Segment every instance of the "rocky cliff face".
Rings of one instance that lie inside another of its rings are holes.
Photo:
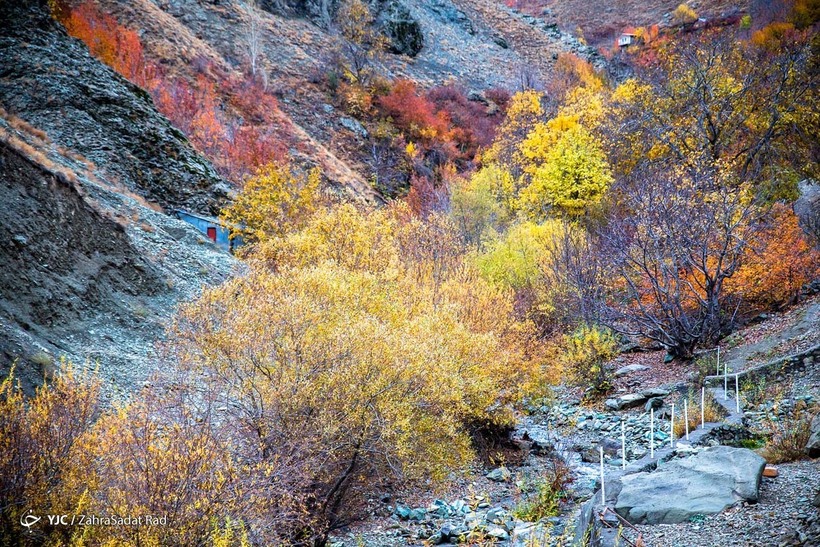
[[[112,393],[129,390],[146,380],[159,361],[155,341],[162,339],[165,325],[176,304],[197,294],[203,284],[219,282],[230,274],[236,263],[231,256],[213,247],[192,227],[170,216],[172,208],[181,207],[206,213],[215,211],[225,196],[226,185],[173,127],[155,111],[149,97],[87,54],[86,48],[54,24],[40,1],[0,5],[0,205],[0,360],[0,378],[16,362],[17,375],[29,391],[65,356],[82,367],[97,367]]]
[[[81,154],[101,168],[107,177],[163,206],[188,208],[203,212],[215,212],[225,198],[228,189],[209,163],[202,159],[188,143],[183,134],[157,113],[149,95],[89,56],[85,45],[67,35],[38,2],[10,2],[3,9],[3,24],[0,30],[0,101],[7,110],[46,132],[55,143]]]

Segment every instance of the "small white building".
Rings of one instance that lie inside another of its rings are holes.
[[[618,41],[618,47],[627,47],[632,45],[636,43],[637,35],[633,33],[629,32],[624,32],[619,36]]]

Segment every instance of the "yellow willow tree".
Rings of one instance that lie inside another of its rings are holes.
[[[629,81],[615,92],[617,103],[607,127],[614,165],[628,169],[649,166],[665,168],[672,164],[684,167],[692,179],[711,178],[714,183],[727,171],[739,183],[751,183],[764,199],[794,199],[797,179],[816,174],[817,92],[812,76],[813,55],[808,35],[796,32],[784,36],[774,49],[747,42],[730,33],[706,32],[693,42],[675,44],[661,51],[658,65],[642,71],[638,82]]]
[[[531,183],[520,191],[520,208],[533,218],[541,219],[551,215],[574,217],[582,216],[589,208],[600,202],[613,180],[609,166],[603,151],[592,134],[579,124],[574,124],[554,135],[549,132],[534,131],[525,143],[525,152],[542,163],[532,169]],[[538,143],[540,138],[553,143]],[[540,147],[543,156],[536,152]]]
[[[741,308],[727,294],[728,280],[740,271],[771,201],[794,199],[798,176],[816,171],[816,95],[812,82],[811,49],[805,35],[795,34],[785,37],[776,50],[758,47],[729,33],[708,33],[660,51],[660,63],[640,73],[641,79],[623,84],[613,95],[612,116],[604,129],[618,182],[612,193],[618,197],[606,226],[599,230],[599,262],[621,286],[613,286],[600,301],[612,327],[658,340],[674,354],[689,358],[697,344],[713,342],[732,327]]]
[[[248,243],[253,244],[283,234],[287,231],[298,229],[317,208],[319,199],[318,192],[320,177],[319,169],[315,169],[307,173],[300,173],[287,165],[272,163],[262,167],[244,183],[244,187],[230,206],[223,211],[221,217],[231,228],[231,237],[241,236]]]
[[[72,531],[45,523],[28,533],[20,525],[21,519],[30,511],[37,515],[82,513],[89,509],[87,491],[96,485],[93,463],[94,454],[86,450],[86,442],[100,409],[100,383],[93,375],[77,372],[73,366],[63,363],[64,372],[56,376],[38,389],[32,398],[25,398],[14,376],[13,370],[0,385],[0,489],[0,543],[7,545],[41,544],[48,540],[56,544],[68,544]]]
[[[186,371],[213,389],[224,402],[222,418],[253,452],[243,449],[241,461],[282,471],[295,485],[288,489],[307,513],[301,530],[291,526],[288,541],[322,544],[330,531],[358,517],[365,498],[387,482],[441,480],[473,460],[471,436],[476,430],[502,430],[512,423],[510,404],[545,380],[537,374],[544,361],[530,345],[531,328],[515,321],[509,292],[488,285],[464,265],[455,227],[447,217],[433,214],[424,221],[412,216],[406,206],[363,212],[349,204],[318,212],[300,231],[262,242],[250,258],[251,272],[203,295],[201,299],[182,310],[174,330],[175,356]],[[260,533],[249,521],[250,534]]]
[[[322,543],[329,531],[350,521],[359,512],[363,498],[382,482],[430,478],[439,481],[471,461],[470,424],[509,424],[512,416],[502,411],[492,411],[501,391],[499,367],[512,367],[496,335],[476,331],[460,320],[452,305],[432,305],[429,298],[420,298],[412,282],[387,285],[377,275],[326,264],[275,274],[261,268],[206,294],[182,312],[175,330],[180,360],[194,375],[206,377],[206,383],[215,386],[225,401],[224,419],[258,448],[252,456],[259,465],[267,464],[287,471],[288,476],[300,478],[302,500],[312,517],[304,532],[315,543]]]

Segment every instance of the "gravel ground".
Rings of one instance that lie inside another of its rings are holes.
[[[690,522],[674,525],[641,525],[636,527],[646,543],[646,547],[721,547],[738,546],[759,547],[793,545],[785,539],[799,531],[809,517],[817,517],[820,510],[810,504],[820,489],[820,460],[810,460],[778,465],[779,476],[772,479],[764,478],[761,486],[759,502],[755,504],[746,504],[729,509],[719,514],[705,517],[701,522]],[[633,541],[637,533],[631,530],[626,536]],[[819,543],[802,543],[815,546]]]

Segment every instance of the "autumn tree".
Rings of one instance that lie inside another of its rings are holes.
[[[251,76],[255,79],[260,75],[264,87],[267,87],[267,74],[262,64],[264,60],[263,19],[256,0],[250,0],[245,6],[247,21],[242,43],[249,61]]]
[[[576,383],[590,390],[593,395],[605,393],[612,388],[612,374],[607,367],[607,363],[617,355],[618,342],[612,332],[605,328],[595,325],[581,324],[571,333],[563,337],[562,344],[561,360],[570,379]]]
[[[674,45],[664,51],[660,64],[643,75],[640,82],[628,84],[620,93],[619,108],[614,111],[609,126],[613,155],[628,158],[640,158],[645,165],[671,162],[684,167],[691,178],[712,177],[715,182],[722,172],[730,171],[738,182],[750,182],[769,199],[793,198],[798,173],[813,173],[816,163],[812,136],[817,124],[810,113],[817,103],[808,69],[809,47],[805,40],[796,39],[773,51],[736,40],[734,36],[705,33],[692,44]]]
[[[807,115],[814,101],[808,78],[806,44],[795,40],[776,52],[735,40],[734,36],[706,34],[689,45],[675,45],[663,52],[661,64],[639,81],[627,81],[613,93],[611,116],[602,127],[618,181],[615,191],[619,198],[606,227],[598,231],[602,266],[612,265],[610,277],[623,285],[611,288],[607,308],[611,327],[659,341],[676,355],[689,356],[696,344],[712,342],[734,324],[739,309],[726,288],[743,267],[771,200],[793,199],[796,173],[810,171],[812,117]],[[618,299],[626,304],[611,306]]]
[[[339,58],[342,75],[353,84],[367,85],[372,75],[372,63],[378,60],[386,45],[386,39],[373,28],[374,18],[367,4],[361,0],[344,0],[340,5],[335,17],[336,30],[339,37]]]
[[[306,221],[318,204],[319,171],[315,169],[307,173],[300,173],[288,166],[272,163],[261,168],[250,178],[246,181],[242,191],[231,204],[223,211],[221,218],[231,227],[232,237],[241,236],[245,242],[251,244],[280,235],[297,228]]]
[[[509,103],[505,119],[500,125],[493,145],[481,155],[482,165],[497,164],[510,171],[513,179],[517,179],[523,171],[526,161],[521,155],[520,146],[537,123],[545,115],[545,111],[541,103],[542,95],[535,91],[529,90],[514,94]]]
[[[142,45],[138,35],[135,31],[118,24],[114,16],[103,13],[91,0],[87,0],[69,8],[66,3],[55,1],[50,3],[53,15],[64,25],[68,33],[86,43],[90,53],[112,68],[121,75],[140,86],[147,87],[148,83]]]
[[[541,164],[533,170],[532,182],[521,191],[519,207],[535,218],[545,218],[548,214],[566,215],[572,217],[578,217],[601,200],[613,179],[604,153],[594,138],[583,126],[577,124],[561,132],[555,139],[555,143],[547,147]],[[529,138],[529,144],[535,146]]]
[[[690,24],[697,21],[698,17],[697,13],[685,3],[680,3],[672,14],[672,19],[673,23],[680,25]]]
[[[788,304],[796,298],[803,285],[811,281],[820,267],[820,253],[815,247],[807,234],[802,230],[797,217],[789,207],[778,203],[759,221],[760,225],[749,242],[742,264],[735,275],[727,281],[727,293],[738,300],[738,304],[745,310],[761,308],[767,309]]]
[[[450,202],[450,213],[466,244],[480,248],[498,231],[511,221],[514,214],[514,182],[509,172],[499,166],[492,164],[475,173],[469,178],[453,186]]]
[[[506,232],[487,242],[485,251],[475,256],[474,260],[478,269],[487,280],[514,291],[517,310],[534,324],[539,336],[546,337],[565,327],[573,327],[582,319],[593,317],[589,302],[589,287],[580,283],[594,281],[587,278],[595,271],[594,262],[576,264],[569,251],[583,247],[587,239],[585,231],[576,224],[557,219],[548,219],[538,224],[527,221],[511,225]],[[595,275],[594,282],[600,282],[599,278]]]
[[[725,285],[740,267],[759,213],[748,187],[723,180],[717,183],[709,179],[691,179],[680,171],[654,172],[618,188],[623,206],[600,232],[600,261],[607,275],[618,282],[603,302],[607,319],[612,328],[631,335],[641,335],[663,344],[674,356],[690,357],[697,343],[715,341],[735,321],[734,310],[727,308]]]
[[[18,385],[13,370],[0,384],[0,461],[0,541],[5,544],[24,545],[31,541],[42,542],[49,540],[67,544],[71,538],[71,531],[59,528],[47,522],[28,533],[19,525],[28,510],[35,509],[39,515],[46,513],[61,514],[83,512],[89,508],[88,490],[96,486],[93,470],[93,454],[87,450],[87,439],[101,408],[100,381],[91,374],[81,372],[64,362],[64,371],[39,388],[33,397],[27,400]]]
[[[317,213],[302,230],[261,242],[252,261],[252,272],[206,294],[182,313],[175,332],[185,366],[217,383],[219,393],[225,393],[229,422],[256,439],[259,447],[254,462],[291,466],[287,476],[301,477],[309,487],[303,492],[311,518],[304,531],[313,542],[323,542],[328,532],[357,516],[363,500],[385,481],[441,480],[470,461],[473,455],[470,434],[474,427],[503,427],[511,422],[508,404],[524,385],[533,385],[532,365],[517,348],[527,337],[525,328],[514,326],[510,301],[504,292],[467,279],[453,225],[443,215],[421,220],[404,209],[362,213],[349,204]]]
[[[404,131],[408,139],[412,141],[420,141],[429,144],[436,140],[448,141],[451,136],[450,121],[446,112],[442,110],[436,110],[435,105],[424,96],[412,81],[404,79],[398,79],[393,85],[390,91],[386,96],[379,98],[379,103],[385,114],[391,118],[397,126]]]

